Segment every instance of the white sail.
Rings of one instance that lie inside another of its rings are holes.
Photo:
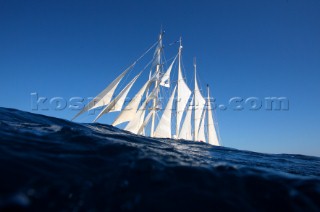
[[[199,129],[198,134],[198,140],[196,141],[201,141],[206,142],[205,129],[204,125],[206,113],[203,113],[202,119],[201,120]]]
[[[176,56],[169,67],[165,73],[162,77],[161,80],[160,85],[166,87],[170,87],[170,76],[172,68],[176,60],[177,56]]]
[[[207,105],[208,115],[207,119],[208,121],[208,143],[213,145],[220,146],[216,131],[213,118],[211,103],[210,103],[209,86],[208,88],[208,101]]]
[[[120,126],[126,122],[124,129],[138,135],[147,135],[151,137],[168,138],[176,138],[188,140],[193,140],[206,142],[210,144],[219,146],[220,142],[218,134],[218,129],[213,116],[212,106],[209,100],[209,87],[208,90],[208,102],[198,87],[202,87],[197,80],[197,68],[194,61],[194,89],[192,92],[187,84],[184,74],[188,76],[188,72],[183,72],[182,55],[182,45],[180,37],[179,51],[167,65],[164,64],[163,47],[162,42],[163,32],[161,31],[158,40],[146,51],[128,68],[114,80],[98,95],[76,115],[73,119],[85,112],[100,107],[104,107],[94,121],[98,120],[103,115],[115,111],[119,111],[118,115],[112,123],[113,126]],[[129,102],[125,105],[125,100],[133,85],[141,73],[140,73],[118,93],[117,89],[121,81],[135,65],[141,59],[151,50],[156,52],[149,54],[151,60],[145,66],[142,64],[143,70],[148,69],[150,70],[149,78],[139,90]],[[169,98],[164,101],[160,100],[162,96],[161,92],[169,87],[176,83]],[[173,68],[178,69],[178,73],[176,79],[172,78]],[[159,115],[157,111],[164,109]],[[164,65],[168,68],[164,71]],[[166,102],[166,106],[161,104]]]
[[[142,134],[144,131],[145,126],[148,124],[151,119],[152,115],[153,116],[155,112],[154,110],[152,111],[150,111],[150,112],[145,119],[143,123],[140,127],[137,133],[137,134],[142,135]]]
[[[192,105],[193,99],[192,99],[187,110],[185,118],[179,134],[179,138],[181,138],[187,140],[192,140],[191,125],[191,120],[192,110],[193,106]]]
[[[176,128],[176,136],[178,136],[180,129],[180,125],[183,113],[189,98],[191,94],[191,91],[187,85],[183,77],[181,67],[181,53],[182,47],[180,44],[179,52],[179,56],[178,75],[178,81],[177,100],[177,106],[176,111],[177,115]]]
[[[151,81],[149,79],[145,84],[134,97],[129,103],[121,112],[112,124],[114,126],[129,121],[133,119],[137,111],[142,98],[147,88],[151,85]]]
[[[96,118],[94,121],[95,122],[104,114],[109,112],[116,111],[120,111],[122,107],[124,102],[127,95],[134,83],[140,75],[143,72],[141,72],[136,76],[135,76],[131,82],[120,92],[118,96],[113,99],[108,106],[104,108]]]
[[[85,112],[95,108],[109,104],[111,100],[115,90],[120,82],[123,78],[128,72],[128,71],[132,69],[135,64],[134,62],[129,68],[128,68],[121,74],[108,86],[99,94],[91,101],[77,114],[76,113],[75,117],[71,119],[73,120]]]
[[[127,125],[125,128],[125,130],[129,131],[133,133],[137,134],[139,129],[143,122],[145,114],[145,105],[142,105],[136,113],[132,119]]]
[[[196,72],[196,64],[194,64],[195,68],[195,82],[194,99],[194,113],[195,111],[194,118],[194,140],[198,140],[198,131],[200,126],[201,116],[206,102],[202,95],[201,94],[197,81]]]
[[[171,133],[171,116],[173,107],[173,103],[176,89],[176,86],[173,91],[165,109],[158,124],[156,129],[154,133],[154,137],[167,138],[171,138],[172,134]]]
[[[141,125],[142,125],[144,119],[146,107],[149,102],[153,99],[155,95],[154,93],[156,92],[155,89],[154,89],[144,102],[140,107],[138,111],[136,112],[134,116],[126,126],[125,129],[126,130],[131,132],[137,134],[139,130]]]

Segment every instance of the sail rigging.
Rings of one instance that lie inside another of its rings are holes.
[[[208,90],[208,101],[203,97],[197,79],[197,68],[194,60],[194,89],[192,93],[182,72],[182,40],[180,37],[178,51],[173,58],[168,67],[164,69],[166,63],[163,50],[163,32],[161,31],[158,40],[131,65],[114,80],[72,119],[76,118],[85,112],[100,107],[104,107],[94,120],[94,122],[98,120],[104,115],[113,112],[119,112],[111,125],[116,126],[127,122],[124,129],[138,135],[146,135],[151,137],[168,138],[177,138],[189,140],[208,142],[213,145],[220,145],[213,117],[212,108],[209,99],[209,87]],[[129,71],[133,71],[138,62],[152,49],[154,49],[152,59],[129,83],[125,83],[125,87],[116,95],[115,94],[120,82],[122,81]],[[135,94],[126,106],[125,101],[135,83],[143,72],[147,67],[150,67],[149,77]],[[161,98],[163,92],[167,92],[170,90],[168,97],[170,98],[164,100]],[[177,73],[177,79],[173,80],[173,73]],[[173,83],[175,89],[169,89]],[[164,110],[162,105],[165,105]]]

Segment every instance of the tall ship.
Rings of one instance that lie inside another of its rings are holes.
[[[182,58],[183,47],[181,38],[168,46],[175,46],[179,45],[177,53],[173,56],[171,60],[165,60],[163,40],[164,32],[161,30],[158,40],[104,89],[74,116],[73,120],[88,111],[98,109],[102,109],[92,122],[97,122],[101,117],[110,113],[117,112],[118,114],[111,124],[118,127],[122,126],[123,129],[139,135],[161,138],[181,139],[204,142],[217,146],[221,145],[217,122],[214,121],[214,110],[211,103],[209,85],[206,86],[207,97],[205,98],[199,86],[197,78],[197,66],[194,59],[194,77],[193,90],[191,90],[187,83],[183,73]],[[135,67],[148,55],[150,59],[137,74],[117,92],[120,82],[127,78],[127,74],[135,72]],[[128,98],[129,93],[139,77],[149,71],[147,79],[133,95],[133,98]],[[177,43],[177,45],[172,44]]]

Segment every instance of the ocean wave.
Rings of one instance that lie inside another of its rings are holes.
[[[181,140],[160,139],[138,136],[108,125],[98,124],[80,124],[64,120],[7,108],[0,108],[0,164],[1,169],[0,180],[0,210],[23,211],[114,211],[174,211],[178,210],[193,211],[231,210],[264,211],[269,210],[320,211],[320,158],[311,156],[282,154],[266,154],[208,145],[204,143]]]

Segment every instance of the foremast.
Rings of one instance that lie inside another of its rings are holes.
[[[160,78],[160,74],[162,66],[161,62],[161,55],[163,48],[162,40],[163,38],[163,32],[162,29],[159,35],[159,42],[158,47],[155,53],[155,55],[156,67],[154,77],[155,75],[155,83],[154,87],[156,94],[155,92],[155,97],[153,100],[153,104],[151,109],[150,107],[150,113],[152,113],[151,127],[150,134],[151,137],[154,137],[155,125],[156,118],[156,114],[159,109],[158,105],[159,97],[159,92]]]

